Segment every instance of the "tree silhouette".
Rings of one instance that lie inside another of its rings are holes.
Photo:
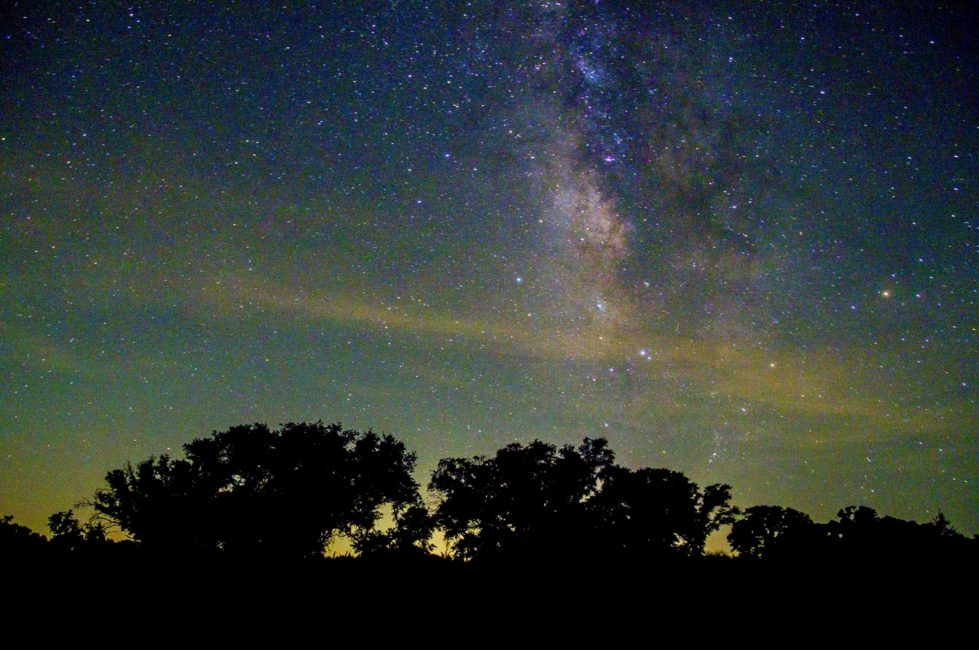
[[[600,520],[599,538],[609,551],[616,554],[645,557],[700,556],[703,552],[707,537],[721,526],[732,522],[737,511],[730,503],[730,486],[715,483],[702,490],[682,473],[666,469],[643,468],[635,471],[616,466],[606,472],[601,490],[591,505]]]
[[[354,536],[354,548],[361,554],[367,556],[380,554],[421,555],[428,555],[433,548],[431,540],[435,526],[434,520],[422,504],[415,504],[394,513],[394,527],[384,531],[364,529]]]
[[[67,511],[54,513],[48,519],[48,525],[52,534],[51,543],[53,547],[60,551],[75,552],[85,549],[91,549],[107,543],[105,525],[101,522],[81,524],[73,510]]]
[[[369,537],[384,505],[389,503],[397,519],[419,504],[418,485],[411,476],[416,457],[391,436],[343,429],[340,424],[316,423],[285,424],[278,431],[261,424],[239,426],[184,444],[185,458],[174,460],[165,455],[109,472],[106,478],[108,487],[95,493],[94,508],[147,546],[177,551],[220,551],[235,555],[275,557],[283,559],[317,557],[335,534],[344,533],[356,539]]]
[[[728,536],[728,540],[733,550],[742,556],[764,559],[791,556],[804,551],[801,546],[807,545],[814,534],[814,523],[808,515],[792,508],[768,505],[759,505],[748,508],[734,523]]]
[[[542,554],[559,554],[567,545],[585,543],[593,530],[587,504],[597,491],[603,471],[611,465],[614,458],[604,439],[586,440],[578,448],[565,446],[558,450],[555,446],[537,440],[525,446],[514,443],[501,448],[494,457],[456,458],[442,459],[433,474],[429,488],[440,499],[433,516],[457,555],[465,559],[482,558],[524,557]]]
[[[835,520],[825,523],[815,523],[805,514],[790,508],[766,505],[748,508],[732,527],[728,539],[733,549],[743,556],[767,560],[878,563],[931,559],[965,559],[969,553],[974,553],[974,545],[966,538],[955,531],[941,512],[933,521],[923,524],[888,516],[879,516],[875,510],[866,506],[849,506],[840,510]]]
[[[702,556],[708,535],[732,523],[728,539],[737,555],[755,559],[864,565],[913,561],[973,562],[979,540],[958,534],[942,513],[924,524],[881,515],[865,505],[842,508],[834,521],[818,524],[802,511],[762,504],[741,512],[731,504],[730,486],[715,483],[702,489],[681,472],[652,468],[630,469],[617,465],[605,439],[586,439],[578,446],[557,446],[540,441],[506,445],[491,456],[441,459],[428,486],[436,501],[431,513],[422,502],[412,473],[416,458],[395,438],[319,423],[286,424],[276,431],[263,424],[241,425],[184,444],[184,458],[154,457],[110,471],[91,503],[97,515],[84,525],[71,510],[50,515],[51,541],[0,516],[0,556],[73,561],[158,561],[158,551],[189,560],[211,560],[213,554],[252,560],[288,560],[318,557],[335,535],[348,535],[359,554],[382,559],[362,566],[389,567],[391,560],[430,568],[439,562],[431,557],[433,530],[443,532],[451,556],[500,564],[532,561],[535,567],[582,567],[581,555],[636,567],[645,562]],[[105,523],[118,526],[139,543],[109,543]],[[382,514],[391,527],[378,527]]]
[[[42,556],[47,549],[48,542],[46,538],[23,525],[15,523],[12,515],[2,515],[0,519],[0,557],[7,561],[24,560],[30,560]]]
[[[874,509],[864,506],[848,506],[838,512],[836,521],[830,522],[836,555],[841,559],[859,561],[905,561],[909,558],[947,559],[960,557],[964,559],[969,552],[974,553],[976,545],[954,530],[941,512],[932,522],[922,524],[889,516],[880,517]]]
[[[456,554],[464,558],[560,555],[586,548],[616,556],[650,559],[656,557],[702,555],[707,536],[720,526],[731,522],[736,511],[730,504],[730,488],[725,485],[711,485],[703,490],[681,473],[663,469],[630,470],[614,464],[614,456],[604,439],[586,440],[576,449],[568,445],[560,449],[537,440],[528,445],[512,444],[500,449],[494,457],[442,459],[428,487],[440,498],[434,517],[444,531]]]

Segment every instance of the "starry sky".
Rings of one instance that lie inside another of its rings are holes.
[[[972,2],[515,2],[59,3],[5,2],[0,31],[0,511],[42,531],[48,515],[93,494],[108,470],[239,423],[325,420],[394,434],[416,452],[421,484],[441,457],[491,453],[505,443],[539,438],[559,445],[604,435],[624,465],[679,469],[699,483],[727,482],[738,505],[781,504],[826,521],[845,505],[866,503],[882,513],[924,522],[943,510],[960,532],[975,534],[979,446],[977,311],[977,11]]]

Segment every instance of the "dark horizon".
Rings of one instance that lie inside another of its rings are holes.
[[[275,430],[264,425],[239,425],[183,444],[184,457],[156,456],[107,472],[104,485],[85,501],[86,516],[69,509],[48,517],[49,539],[13,521],[11,515],[0,516],[0,555],[31,571],[59,565],[121,568],[177,561],[184,565],[237,566],[253,575],[260,566],[334,567],[340,558],[352,559],[350,580],[382,567],[398,567],[439,575],[464,565],[491,571],[494,566],[509,572],[550,566],[570,580],[587,578],[572,569],[583,556],[631,570],[663,569],[680,574],[741,567],[757,574],[775,566],[854,566],[869,567],[968,566],[979,547],[979,536],[963,537],[942,513],[925,523],[897,519],[860,504],[841,508],[833,520],[820,524],[801,511],[774,504],[740,508],[732,502],[732,486],[722,484],[700,486],[680,472],[664,468],[629,469],[618,464],[607,440],[599,438],[559,447],[537,440],[527,444],[509,443],[490,456],[441,459],[427,484],[427,496],[412,474],[418,457],[395,437],[318,422],[286,424]],[[711,535],[723,535],[730,547],[724,553],[707,548]],[[351,547],[339,557],[331,545],[346,541]]]

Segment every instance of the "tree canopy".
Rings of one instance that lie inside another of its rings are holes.
[[[883,562],[904,561],[910,558],[939,557],[965,557],[975,545],[975,538],[971,541],[954,530],[941,512],[931,522],[919,523],[886,516],[880,517],[874,509],[866,506],[848,506],[838,511],[836,519],[823,523],[814,523],[809,516],[794,509],[771,505],[759,505],[748,508],[733,525],[727,538],[733,550],[743,557],[767,560],[796,561],[804,558],[840,561]]]
[[[614,464],[614,456],[605,439],[587,439],[578,447],[566,446],[559,448],[538,440],[527,445],[511,444],[499,450],[494,457],[452,458],[441,460],[428,487],[439,498],[434,516],[457,555],[466,558],[510,557],[578,552],[581,548],[634,557],[690,556],[702,554],[707,535],[732,519],[735,510],[729,505],[730,489],[725,485],[711,485],[703,490],[681,473],[663,469],[630,470]]]
[[[378,534],[374,527],[386,503],[397,518],[420,504],[418,486],[412,475],[416,456],[389,435],[343,429],[340,424],[288,423],[276,431],[263,424],[237,426],[184,444],[185,458],[155,457],[107,473],[107,488],[97,491],[93,505],[97,511],[145,544],[187,550],[220,550],[233,554],[289,558],[321,555],[326,544],[340,532],[359,540]]]
[[[106,542],[106,530],[103,522],[99,521],[84,524],[80,522],[74,511],[70,509],[67,511],[54,513],[48,519],[48,525],[52,534],[51,543],[56,547],[64,551],[74,552],[82,549],[96,547]]]
[[[728,540],[733,550],[741,555],[757,558],[769,558],[781,556],[791,553],[793,548],[804,544],[809,545],[816,534],[814,523],[809,516],[795,509],[778,506],[758,505],[746,509],[741,517],[734,523],[728,536]]]
[[[606,439],[584,439],[579,446],[558,446],[540,441],[507,444],[491,456],[441,459],[427,485],[433,501],[426,507],[413,476],[416,458],[394,437],[318,423],[283,424],[278,430],[259,424],[237,426],[184,444],[184,457],[155,456],[110,472],[90,503],[96,514],[83,524],[72,509],[49,516],[51,541],[0,516],[0,554],[39,558],[158,558],[160,553],[209,561],[215,556],[279,561],[321,557],[327,544],[338,535],[348,536],[360,555],[383,555],[386,559],[431,558],[433,532],[442,532],[450,558],[494,563],[533,561],[535,566],[575,566],[583,555],[632,564],[703,556],[708,535],[731,523],[728,541],[741,566],[760,561],[890,562],[912,558],[943,558],[958,561],[974,557],[979,538],[959,535],[942,514],[923,524],[881,515],[865,505],[842,508],[833,521],[817,523],[800,511],[775,505],[756,505],[741,511],[732,505],[730,486],[716,483],[702,488],[680,472],[662,468],[628,468],[618,465]],[[104,524],[121,528],[137,543],[115,543]]]
[[[604,483],[591,506],[600,520],[599,537],[615,553],[631,555],[661,556],[697,556],[703,553],[707,537],[721,526],[732,522],[737,511],[730,503],[730,487],[722,484],[713,484],[701,489],[682,473],[666,469],[643,468],[636,471],[614,465],[605,472]]]
[[[26,526],[15,523],[13,515],[1,515],[0,520],[0,557],[5,559],[12,558],[31,558],[44,552],[47,543],[47,539]]]
[[[556,550],[581,534],[587,526],[588,513],[585,504],[594,495],[603,469],[611,465],[614,458],[605,441],[586,439],[580,447],[564,446],[559,450],[553,445],[535,441],[525,446],[516,443],[505,446],[492,458],[449,458],[440,460],[428,487],[440,499],[433,516],[442,528],[455,553],[464,558],[488,557]]]

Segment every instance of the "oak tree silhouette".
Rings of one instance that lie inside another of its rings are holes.
[[[811,546],[810,540],[815,532],[815,525],[809,515],[794,509],[775,505],[758,505],[747,508],[742,515],[735,521],[727,538],[733,550],[741,556],[763,559],[794,556],[804,552],[803,546]]]
[[[416,456],[391,436],[343,429],[340,424],[326,424],[289,423],[274,431],[263,424],[236,426],[184,445],[185,458],[155,457],[107,473],[107,488],[97,491],[93,505],[96,510],[148,547],[162,548],[170,552],[220,551],[232,555],[286,559],[321,556],[325,546],[336,534],[344,533],[356,540],[372,536],[383,505],[389,504],[397,520],[420,504],[418,486],[412,476]]]
[[[708,536],[722,526],[733,522],[737,509],[730,504],[730,485],[712,484],[703,489],[680,472],[667,469],[643,468],[635,471],[615,465],[606,472],[602,488],[591,505],[600,520],[599,537],[607,547],[607,551],[616,554],[650,559],[674,557],[693,557],[702,555]]]
[[[681,473],[663,469],[630,470],[614,464],[614,455],[605,439],[586,439],[577,449],[567,445],[560,449],[538,440],[527,445],[511,444],[499,450],[494,457],[452,458],[441,460],[428,487],[439,499],[434,515],[456,555],[468,559],[547,556],[566,556],[588,549],[610,557],[640,559],[701,555],[709,533],[732,521],[737,510],[730,505],[730,488],[726,485],[710,485],[703,490]]]
[[[434,516],[456,556],[466,559],[497,559],[559,554],[566,546],[586,543],[594,529],[587,504],[598,490],[602,474],[615,460],[604,439],[586,440],[577,449],[569,445],[561,448],[537,440],[527,445],[511,444],[499,449],[494,457],[454,458],[442,459],[433,473],[429,488],[438,498]]]

